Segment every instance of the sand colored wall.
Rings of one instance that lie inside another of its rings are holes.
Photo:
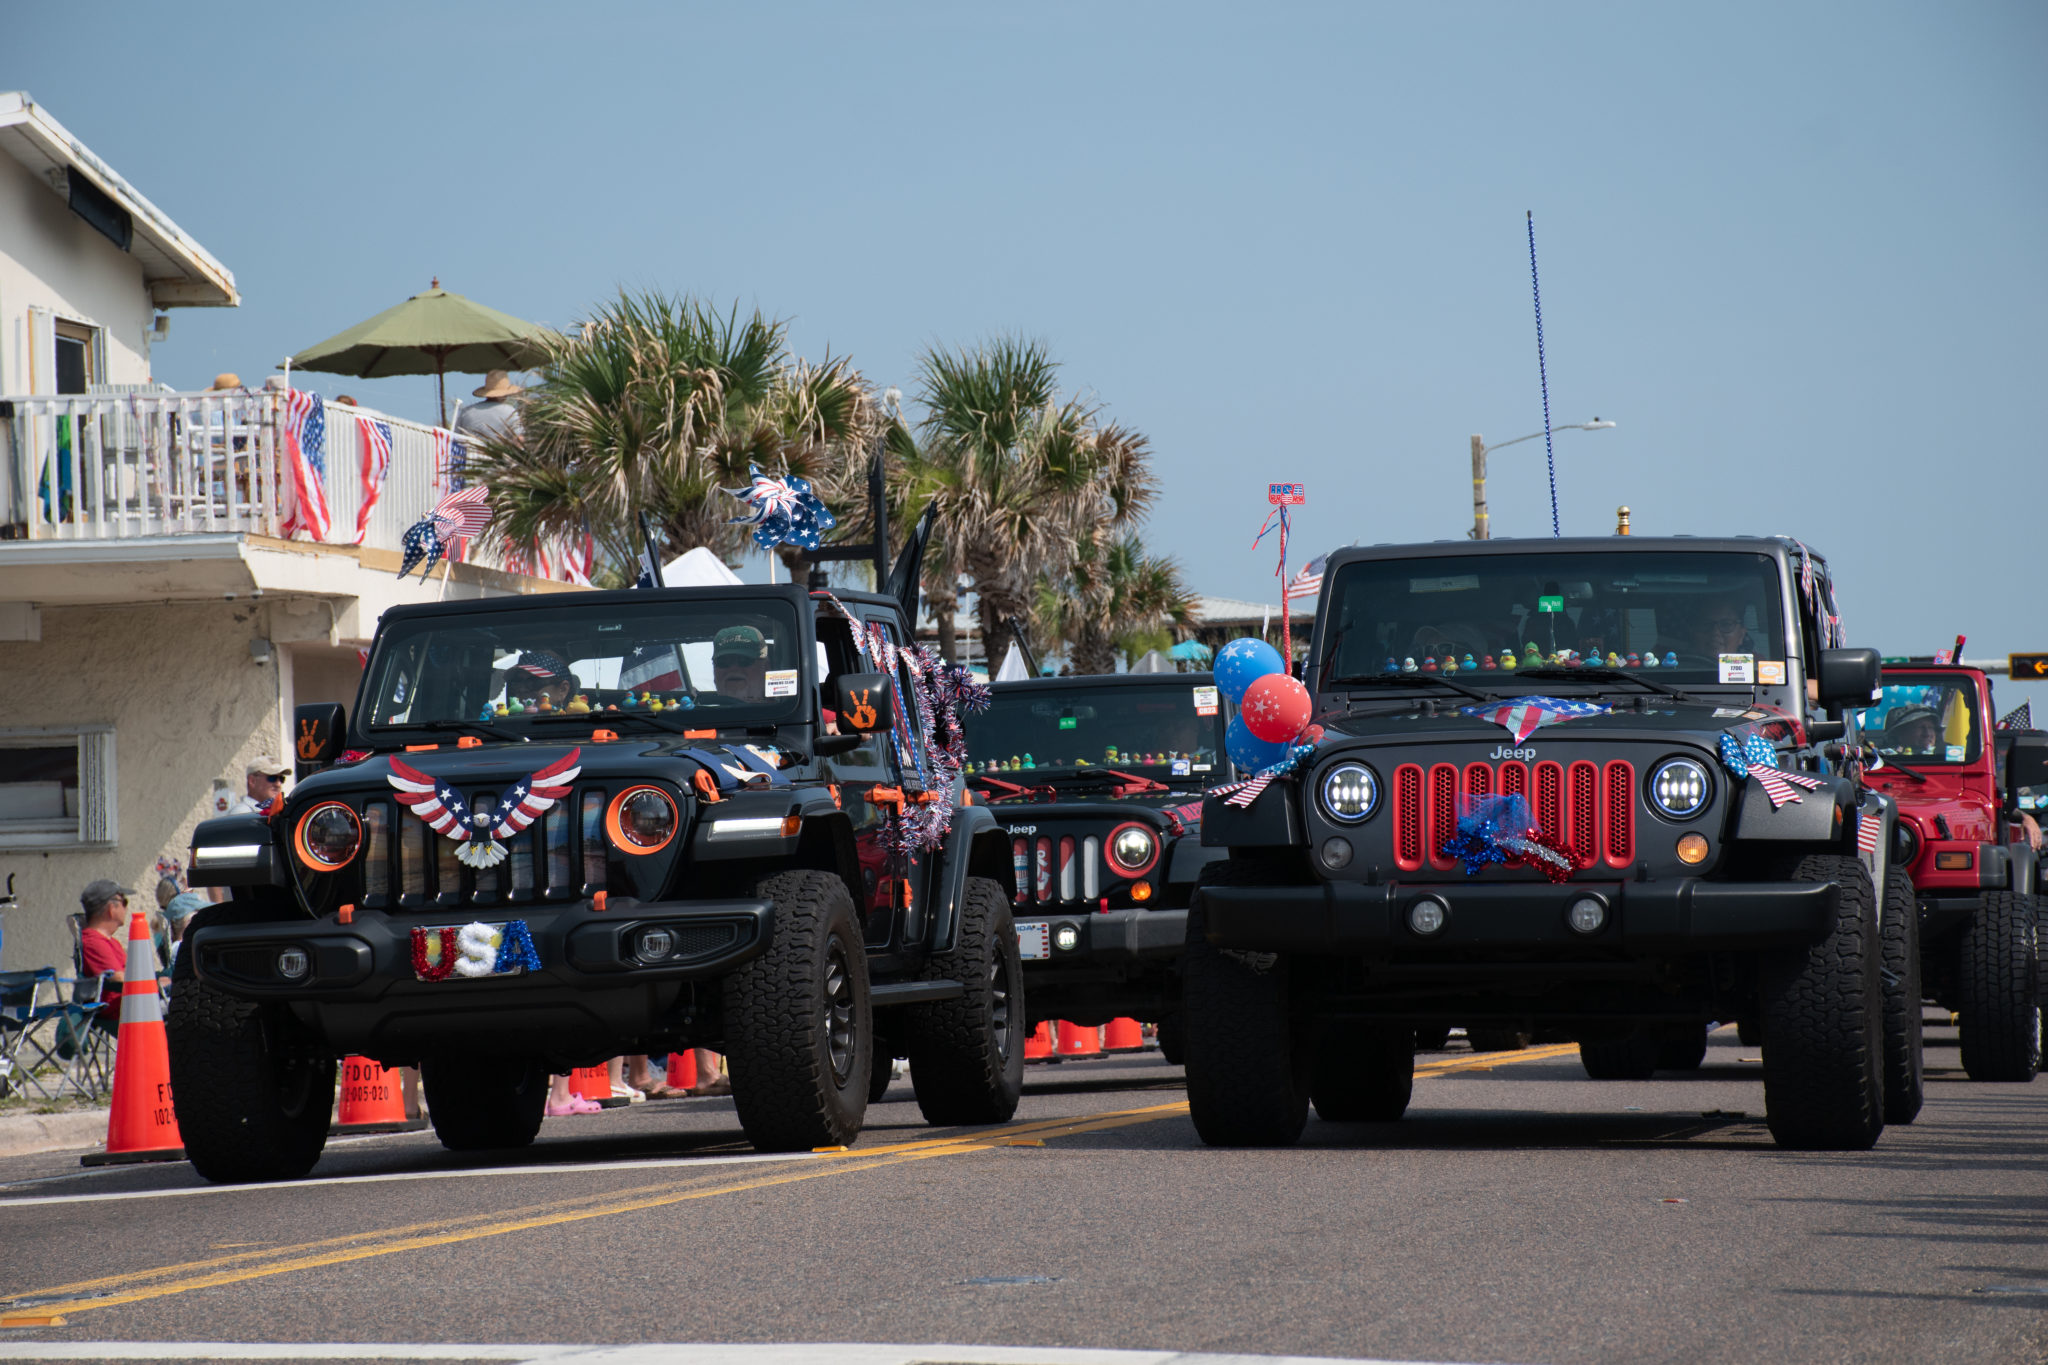
[[[101,378],[112,383],[140,383],[149,377],[149,338],[154,312],[141,264],[71,212],[65,200],[13,157],[0,153],[0,392],[28,394],[30,380],[28,311],[31,305],[49,308],[59,316],[104,328],[107,371]],[[35,356],[36,393],[54,393],[54,352]],[[38,348],[49,345],[46,336],[34,339]]]
[[[166,851],[186,860],[192,828],[208,814],[213,779],[224,778],[239,795],[246,761],[265,751],[289,760],[284,730],[292,699],[292,641],[307,641],[327,663],[344,652],[326,648],[329,615],[324,601],[241,602],[43,609],[41,642],[0,644],[0,676],[8,693],[4,724],[27,727],[109,722],[115,727],[119,844],[112,848],[54,851],[0,849],[0,883],[12,871],[21,907],[5,914],[4,968],[69,964],[69,938],[61,917],[78,909],[78,892],[93,878],[109,876],[150,896],[155,861]],[[271,665],[253,663],[248,642],[258,636],[276,641]],[[320,700],[339,685],[339,669],[327,667],[312,689]]]

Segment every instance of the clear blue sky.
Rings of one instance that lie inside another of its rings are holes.
[[[877,383],[906,382],[919,347],[1013,330],[1049,341],[1071,380],[1153,439],[1165,488],[1148,533],[1207,592],[1271,596],[1272,555],[1249,549],[1269,477],[1309,484],[1297,547],[1462,535],[1469,524],[1468,435],[1503,439],[1541,428],[1522,212],[1537,213],[1554,420],[1614,419],[1617,430],[1557,438],[1565,531],[1604,533],[1625,501],[1642,532],[1793,532],[1832,557],[1852,637],[1894,651],[1931,649],[1961,631],[1994,648],[2048,647],[2041,585],[2048,294],[2048,8],[2036,3],[1637,5],[637,5],[204,5],[5,5],[0,88],[26,88],[234,270],[246,301],[238,311],[180,310],[156,374],[188,388],[227,368],[249,375],[425,286],[430,279],[516,314],[563,325],[621,284],[688,291],[786,316],[804,354],[847,353]],[[1498,534],[1549,530],[1541,441],[1496,455],[1491,497]],[[348,385],[367,401],[424,417],[431,380]]]

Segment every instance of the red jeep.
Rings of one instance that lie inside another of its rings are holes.
[[[1888,876],[1910,878],[1921,916],[1920,966],[1924,995],[1958,1014],[1964,1070],[1975,1081],[2027,1082],[2042,1062],[2041,959],[2037,899],[2039,857],[2020,803],[2020,791],[2048,784],[2048,733],[1995,730],[1990,681],[1976,668],[1914,662],[1884,667],[1880,698],[1860,715],[1861,737],[1877,758],[1862,780],[1899,806]]]

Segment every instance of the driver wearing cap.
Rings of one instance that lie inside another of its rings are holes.
[[[766,699],[765,687],[768,647],[762,632],[752,626],[736,625],[720,629],[713,639],[713,668],[715,687],[718,693],[744,702],[758,702]]]

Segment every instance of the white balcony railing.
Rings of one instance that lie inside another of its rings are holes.
[[[14,536],[37,540],[104,540],[211,532],[283,535],[294,501],[284,435],[286,396],[281,390],[241,391],[196,393],[142,392],[80,396],[0,396],[0,506]],[[389,470],[359,543],[383,550],[400,550],[403,534],[448,490],[448,464],[461,445],[451,433],[365,408],[325,403],[324,485],[330,516],[327,544],[358,544],[358,513],[363,501],[363,423],[385,423],[390,435]]]

